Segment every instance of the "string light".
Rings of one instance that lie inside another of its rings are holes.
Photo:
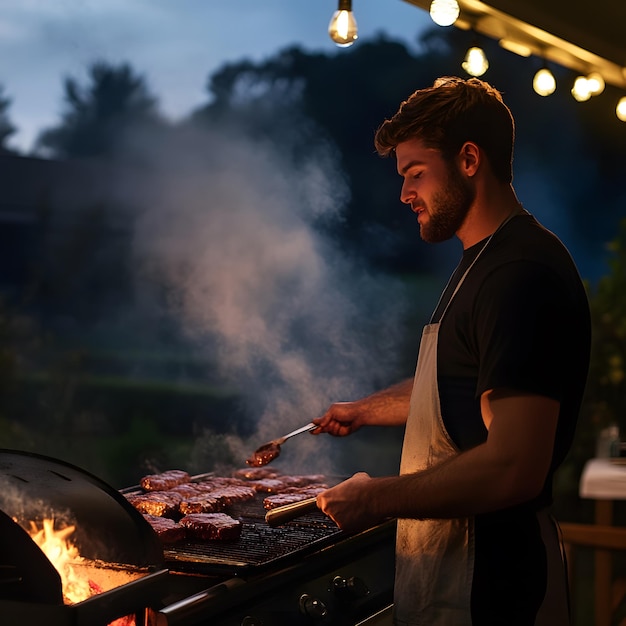
[[[597,72],[591,72],[587,77],[588,86],[590,90],[591,95],[595,96],[601,94],[604,90],[605,86],[605,82],[602,76]]]
[[[484,51],[477,45],[469,48],[467,52],[464,60],[461,65],[462,67],[469,75],[477,77],[482,76],[487,71],[489,64]]]
[[[455,23],[460,13],[460,8],[457,0],[432,0],[429,12],[433,22],[440,26],[449,26]]]
[[[626,96],[623,96],[618,102],[616,109],[616,114],[619,120],[626,122]]]
[[[328,31],[331,38],[339,47],[349,47],[358,39],[358,27],[352,11],[352,0],[339,0],[337,10],[333,15],[329,25]],[[585,76],[578,76],[575,80],[571,92],[572,96],[579,102],[587,101],[593,96],[601,94],[605,88],[605,82],[603,76],[598,72],[594,71]],[[460,8],[458,0],[432,0],[429,11],[433,22],[441,26],[450,26],[456,22],[460,14]],[[476,44],[469,48],[461,65],[467,74],[477,77],[481,76],[489,69],[489,62],[482,48]],[[535,75],[533,79],[533,88],[536,93],[542,96],[552,95],[556,89],[556,79],[550,70],[544,65]],[[530,56],[530,48],[520,43],[510,41],[504,38],[500,40],[500,46],[523,56]],[[619,119],[626,122],[626,96],[623,96],[616,105],[616,114]]]
[[[358,39],[358,31],[357,24],[352,11],[352,0],[339,0],[338,9],[333,15],[330,22],[328,31],[331,39],[340,47],[349,47]]]
[[[573,97],[579,102],[586,101],[590,99],[592,94],[591,87],[587,78],[583,76],[578,76],[575,80],[571,92]]]
[[[556,79],[550,70],[544,66],[535,75],[533,79],[533,88],[536,93],[542,96],[548,96],[554,93],[556,89]]]

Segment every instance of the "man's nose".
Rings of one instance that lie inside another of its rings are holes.
[[[406,204],[411,204],[411,201],[414,199],[415,195],[414,191],[411,190],[405,181],[402,186],[400,194],[400,201]]]

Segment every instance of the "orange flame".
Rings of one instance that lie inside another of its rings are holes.
[[[71,525],[59,530],[54,530],[54,519],[43,519],[42,528],[38,529],[36,524],[31,522],[30,536],[50,561],[61,577],[63,594],[65,600],[69,603],[76,603],[86,599],[91,595],[89,581],[79,575],[73,567],[84,561],[75,545],[69,542],[68,537],[75,531],[75,526]]]
[[[31,521],[29,534],[55,568],[61,577],[63,597],[66,604],[73,604],[85,600],[91,596],[103,591],[98,585],[81,574],[76,566],[84,562],[76,546],[68,540],[76,528],[73,524],[58,530],[54,529],[54,519],[44,519],[40,529]],[[108,626],[136,626],[135,616],[131,615],[114,620]]]

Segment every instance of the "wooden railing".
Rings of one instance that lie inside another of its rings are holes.
[[[615,612],[626,595],[626,580],[622,579],[612,580],[612,552],[626,550],[626,528],[603,524],[560,523],[569,566],[570,586],[575,576],[575,549],[580,547],[594,549],[594,610],[595,626],[612,626]],[[626,618],[621,620],[618,626],[626,626]]]

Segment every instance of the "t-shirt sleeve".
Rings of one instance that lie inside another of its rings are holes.
[[[497,388],[508,388],[561,400],[564,383],[563,372],[567,370],[563,361],[567,358],[566,344],[568,320],[567,303],[569,298],[564,286],[555,273],[539,263],[513,262],[496,269],[486,278],[474,303],[474,310],[476,335],[474,339],[478,350],[480,364],[477,385],[477,398],[486,390]]]

